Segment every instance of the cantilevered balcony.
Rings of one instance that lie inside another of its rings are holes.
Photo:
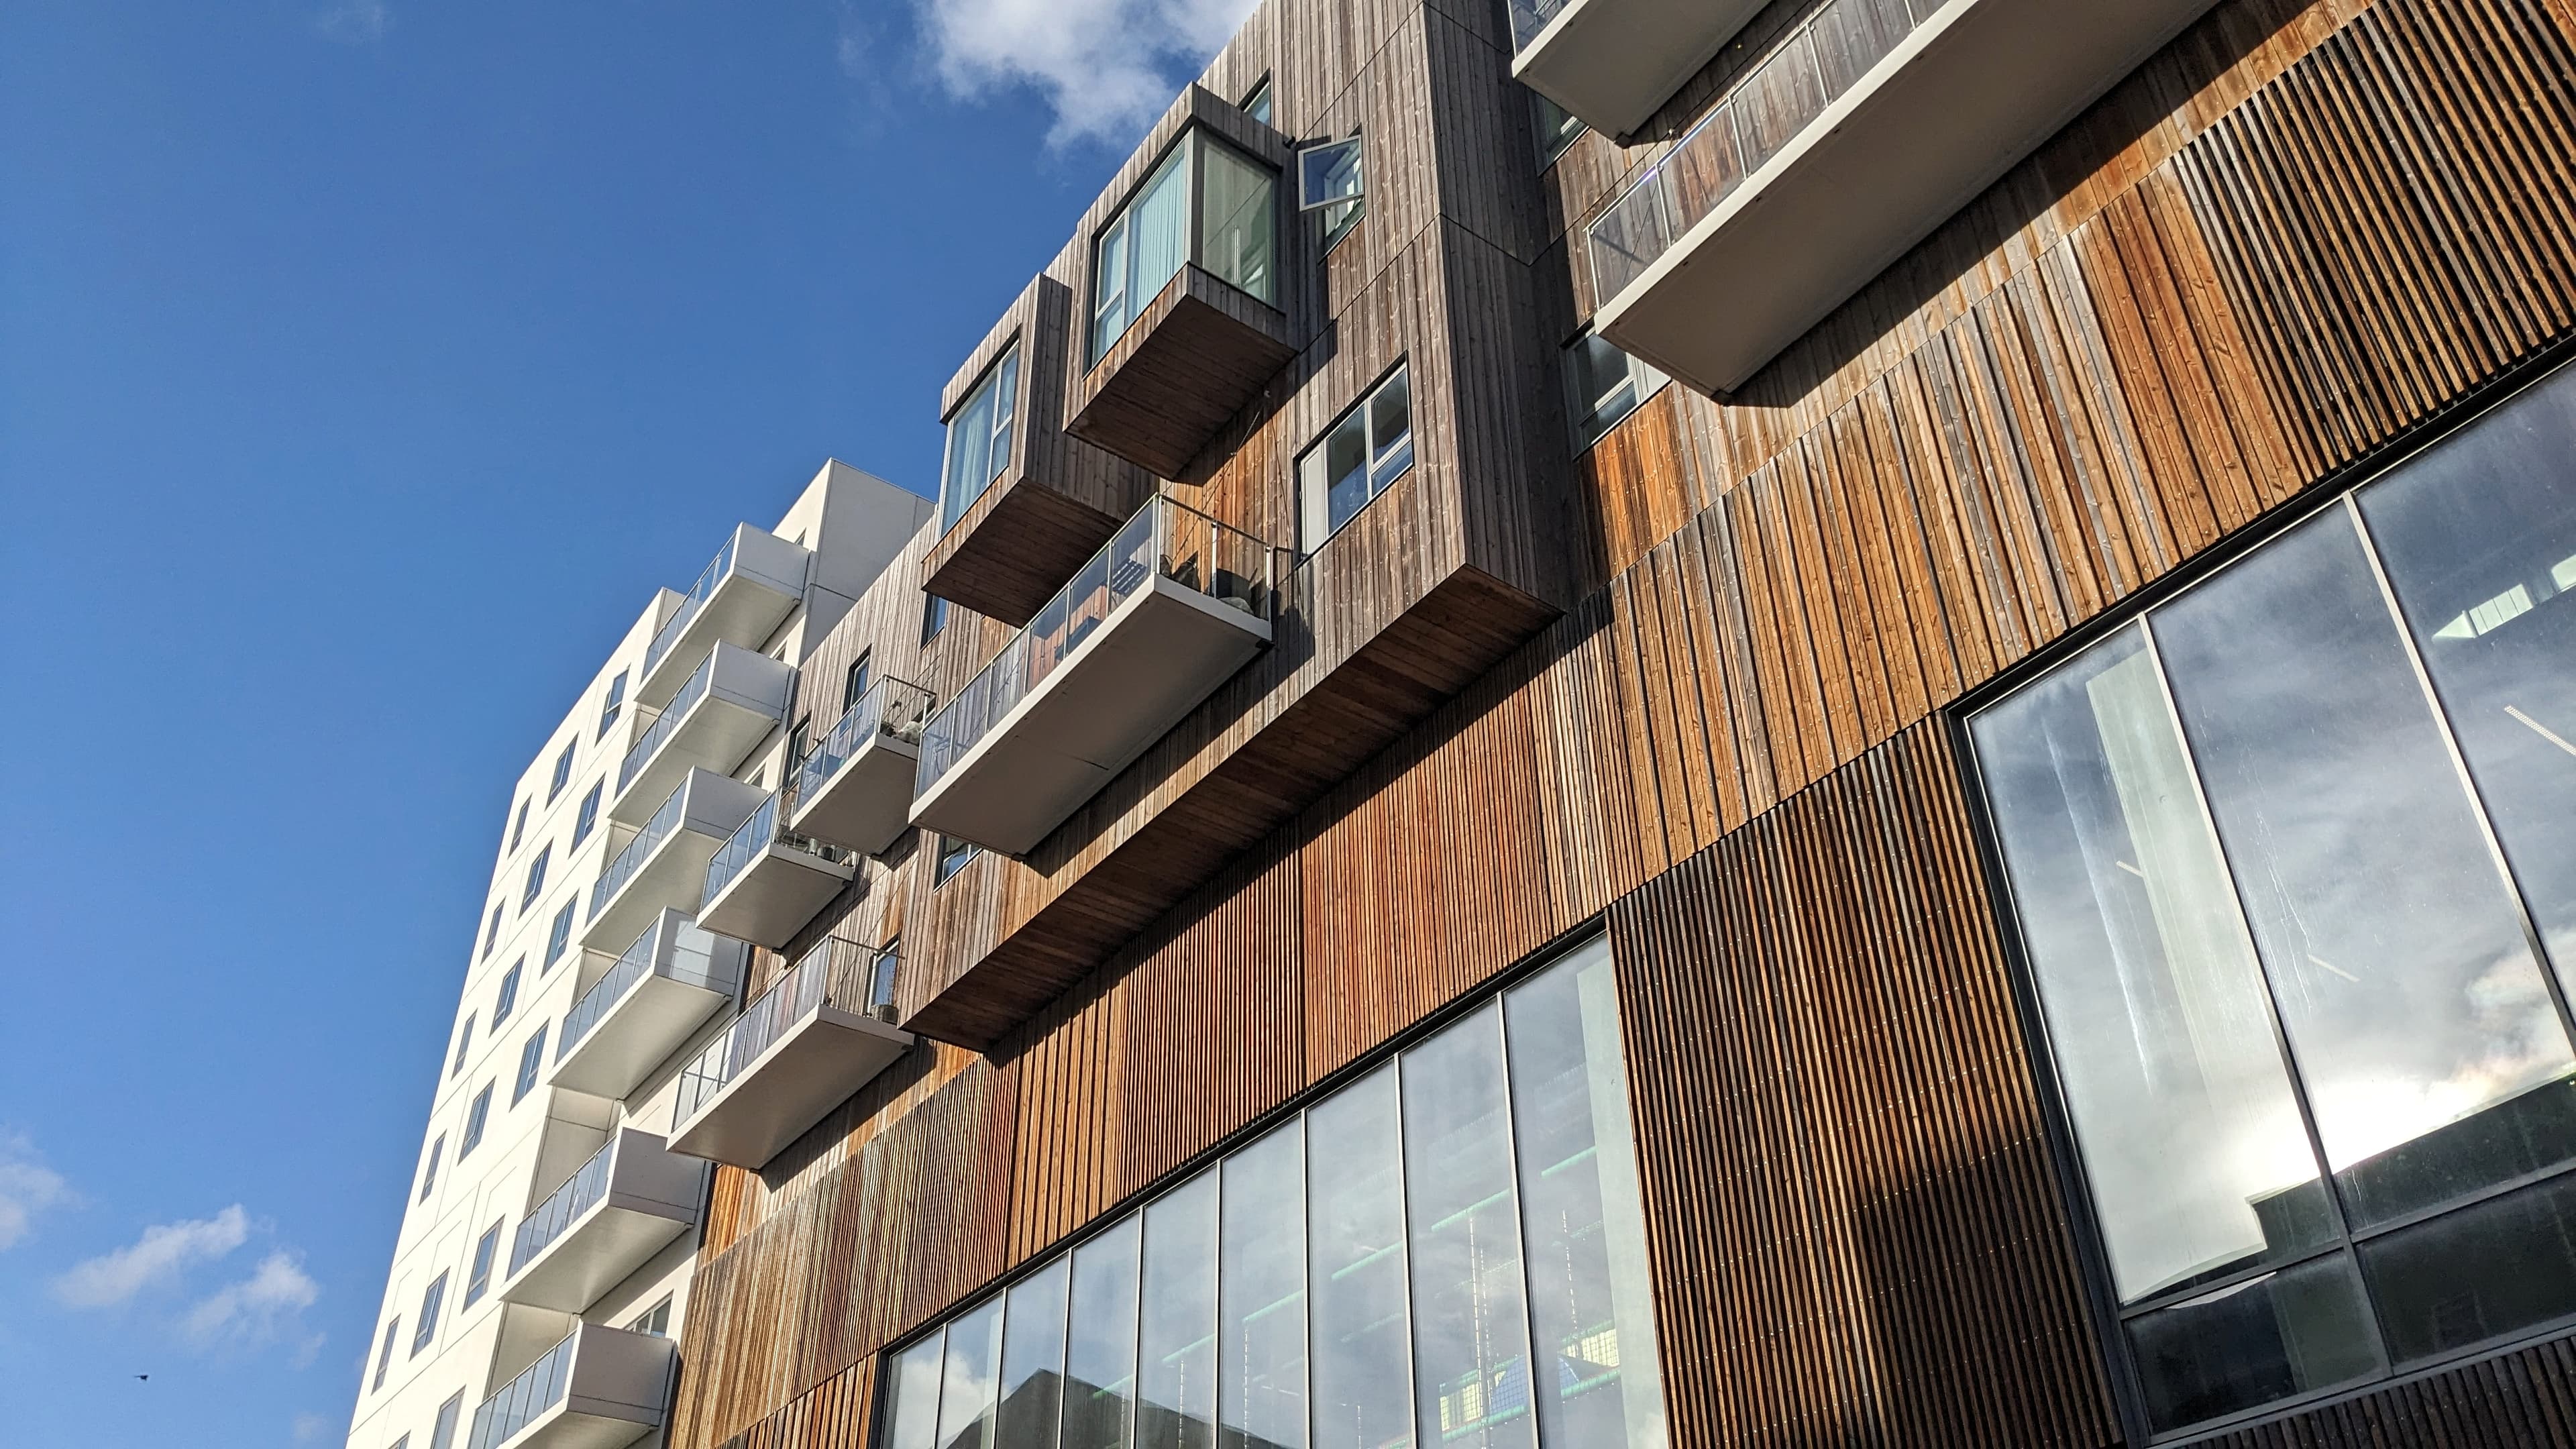
[[[1264,543],[1163,497],[1149,502],[924,729],[911,819],[923,827],[1017,855],[1030,849],[1240,668],[1271,639],[1273,551]]]
[[[779,980],[680,1076],[671,1150],[756,1171],[903,1054],[915,1038],[874,1017],[890,1009],[896,959],[892,952],[868,953],[829,942]]]
[[[1831,0],[1780,42],[1769,59],[1747,72],[1675,148],[1590,224],[1588,239],[1603,335],[1616,345],[1709,392],[1733,391],[2203,13],[2214,0]]]
[[[509,1274],[500,1294],[503,1301],[571,1313],[581,1313],[696,1223],[706,1167],[703,1162],[670,1154],[660,1136],[629,1128],[618,1129],[598,1152],[519,1223],[509,1259]]]
[[[1596,130],[1615,138],[1632,134],[1705,65],[1768,0],[1508,0],[1515,47],[1514,76]]]
[[[619,769],[609,818],[629,825],[644,821],[692,766],[727,773],[779,725],[792,694],[795,672],[787,663],[719,640],[625,754]]]
[[[466,1449],[620,1449],[662,1425],[676,1346],[667,1338],[582,1322],[565,1338],[476,1408]]]
[[[666,907],[600,978],[589,986],[562,1020],[549,1084],[601,1097],[623,1099],[704,1023],[731,1004],[749,948],[743,942],[704,931],[684,912]]]
[[[635,698],[653,708],[667,703],[719,639],[752,650],[762,646],[803,599],[813,559],[812,551],[745,523],[737,527],[648,646]]]
[[[770,948],[783,947],[856,875],[855,856],[848,850],[803,836],[782,827],[779,794],[769,794],[712,858],[705,871],[699,922],[707,930]]]
[[[755,787],[708,770],[692,768],[595,882],[590,895],[582,942],[584,949],[604,953],[623,949],[663,910],[697,911],[709,861],[765,797]]]
[[[795,774],[792,793],[794,808],[790,824],[795,831],[869,855],[885,850],[908,825],[920,740],[934,700],[926,690],[903,680],[888,678],[877,680],[812,749]]]

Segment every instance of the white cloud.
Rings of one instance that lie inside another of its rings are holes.
[[[42,1164],[28,1138],[20,1134],[0,1133],[0,1250],[6,1250],[25,1236],[36,1213],[69,1199],[65,1179]]]
[[[317,13],[314,23],[318,31],[327,38],[351,44],[370,43],[382,38],[391,21],[390,7],[386,0],[342,0]]]
[[[293,1439],[299,1443],[319,1442],[329,1435],[333,1427],[332,1421],[322,1414],[305,1412],[295,1415],[292,1424]]]
[[[148,1226],[134,1244],[80,1263],[53,1281],[54,1296],[69,1306],[84,1308],[111,1307],[125,1303],[145,1288],[177,1278],[192,1261],[219,1259],[241,1245],[250,1228],[245,1210],[236,1203],[211,1218]]]
[[[1046,94],[1056,118],[1052,141],[1095,140],[1123,144],[1167,108],[1180,82],[1196,72],[1252,11],[1258,0],[915,0],[925,43],[939,77],[950,93],[971,100],[1014,85],[1034,85]]]
[[[181,1325],[186,1336],[200,1347],[251,1346],[267,1342],[285,1322],[318,1299],[319,1289],[290,1252],[281,1249],[270,1252],[249,1276],[220,1289],[196,1303],[185,1316]]]

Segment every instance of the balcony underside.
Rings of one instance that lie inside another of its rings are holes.
[[[693,766],[727,774],[777,728],[784,706],[784,689],[776,707],[713,690],[697,702],[613,803],[610,818],[630,826],[645,822]],[[764,664],[776,663],[761,656]]]
[[[570,1313],[582,1313],[695,1224],[704,1180],[703,1164],[670,1154],[658,1135],[629,1130],[622,1134],[612,1160],[606,1196],[568,1226],[505,1284],[500,1296],[506,1302]]]
[[[1193,265],[1185,265],[1081,382],[1081,404],[1065,431],[1165,478],[1178,478],[1207,443],[1296,355],[1283,314]]]
[[[1513,76],[1601,133],[1614,138],[1632,135],[1715,55],[1768,0],[1574,0],[1514,58]]]
[[[918,758],[918,746],[879,731],[807,798],[800,800],[789,825],[793,831],[871,855],[886,850],[908,825]]]
[[[855,877],[855,865],[830,861],[794,846],[774,841],[763,848],[704,903],[697,924],[707,931],[773,949],[782,947]]]
[[[612,1099],[623,1099],[707,1021],[731,1002],[729,994],[650,972],[639,979],[578,1041],[571,1052],[554,1065],[549,1081],[552,1086]]]
[[[583,949],[608,954],[622,949],[647,927],[664,908],[695,914],[699,905],[707,867],[727,837],[685,826],[673,830],[583,930]]]
[[[1269,624],[1260,618],[1157,575],[1124,603],[914,803],[911,819],[918,825],[1010,854],[1028,852],[1248,661],[1270,638]]]
[[[2209,8],[2213,0],[2125,0],[2121,3],[2071,3],[2067,0],[1951,0],[1683,236],[1599,314],[1599,331],[1617,346],[1710,393],[1738,388]]]
[[[1078,568],[1115,534],[1125,515],[1105,512],[1023,476],[1008,476],[995,483],[937,543],[923,562],[922,589],[966,608],[1016,626],[1030,619]]]
[[[577,1328],[578,1337],[562,1398],[491,1449],[623,1449],[662,1425],[674,1346],[668,1339],[586,1323]]]
[[[915,1038],[902,1030],[827,1003],[813,1008],[680,1125],[670,1140],[671,1151],[756,1171],[903,1055]]]
[[[1480,572],[1461,568],[1432,589],[1204,776],[1022,920],[1003,924],[995,944],[948,974],[902,1024],[924,1036],[981,1050],[1052,1001],[1220,870],[1502,660],[1557,615],[1553,608]]]

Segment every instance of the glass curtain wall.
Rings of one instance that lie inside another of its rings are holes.
[[[1277,177],[1273,171],[1200,128],[1189,129],[1095,241],[1090,357],[1096,364],[1185,264],[1194,262],[1211,275],[1268,304],[1276,305]]]
[[[1452,1445],[1552,1449],[1663,1449],[1667,1439],[1610,955],[1597,939],[1185,1182],[892,1358],[880,1442],[884,1449],[1410,1449]]]
[[[2175,1431],[2500,1341],[2576,1312],[2576,1061],[2564,976],[2576,966],[2576,560],[2576,375],[2565,371],[2325,509],[1972,719],[1968,727],[2145,1403],[2158,1432]]]

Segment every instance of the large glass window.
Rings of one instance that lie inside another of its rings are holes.
[[[942,489],[942,530],[952,526],[1010,464],[1018,387],[1018,357],[1015,345],[1005,352],[949,420],[946,458]]]
[[[1098,361],[1187,262],[1194,262],[1213,276],[1266,303],[1276,304],[1277,177],[1271,170],[1203,130],[1194,127],[1182,137],[1095,240],[1090,343],[1092,360]]]
[[[2153,1428],[2175,1431],[2576,1316],[2576,1065],[2563,989],[2576,870],[2576,568],[2576,373],[2563,373],[2337,502],[1970,720],[1971,734],[2027,958]]]
[[[1309,554],[1411,468],[1415,455],[1411,429],[1409,366],[1401,364],[1337,421],[1298,461],[1300,551]]]
[[[1524,1449],[1662,1449],[1667,1439],[1611,962],[1598,940],[1236,1151],[890,1360],[882,1449],[1401,1449],[1509,1445]]]

